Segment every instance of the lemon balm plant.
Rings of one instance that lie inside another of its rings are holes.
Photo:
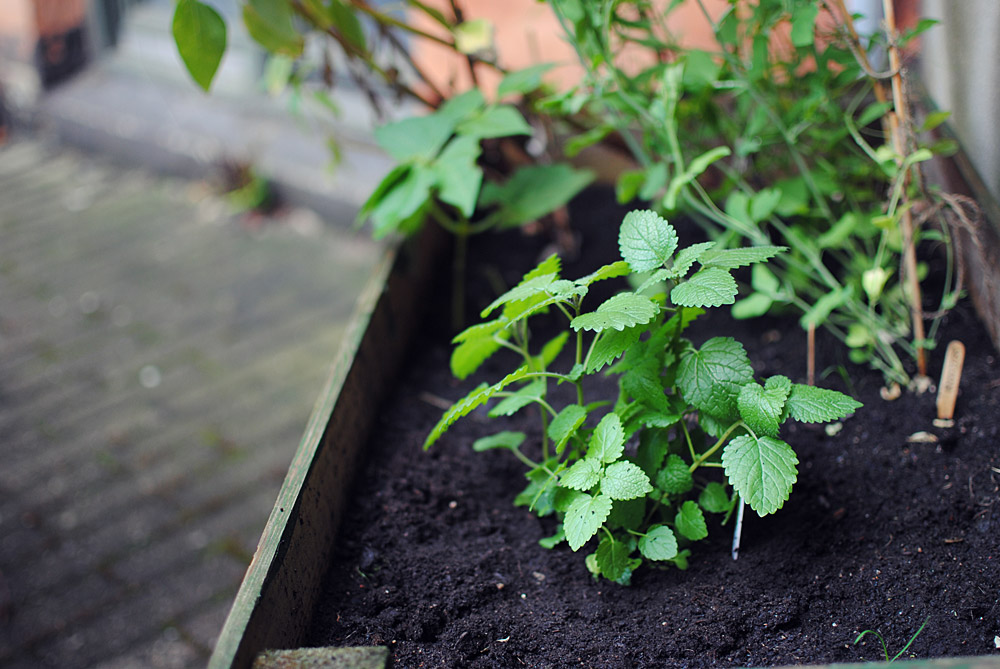
[[[814,423],[842,419],[862,405],[840,392],[794,383],[783,375],[757,380],[742,344],[729,337],[713,337],[697,347],[683,335],[688,325],[706,309],[734,304],[738,289],[732,269],[764,262],[785,250],[772,246],[720,249],[712,241],[680,248],[675,228],[653,211],[632,211],[622,221],[619,237],[621,259],[577,280],[562,279],[557,255],[545,260],[481,312],[485,320],[457,335],[451,361],[453,374],[464,379],[500,350],[513,350],[521,361],[515,369],[494,383],[483,383],[448,409],[426,439],[425,448],[432,446],[457,419],[496,399],[490,417],[508,416],[534,405],[540,408],[543,443],[526,445],[526,432],[502,431],[474,442],[474,450],[507,449],[528,467],[526,488],[514,501],[541,516],[555,516],[559,521],[557,533],[541,542],[551,548],[565,541],[574,552],[589,546],[586,562],[592,573],[625,584],[643,561],[686,567],[690,544],[708,536],[706,513],[727,514],[744,502],[761,516],[776,512],[787,500],[797,477],[797,458],[791,446],[780,438],[780,426],[788,419]],[[591,286],[597,282],[642,273],[635,289],[616,294],[589,311],[582,306]],[[539,347],[533,345],[529,323],[534,316],[553,309],[565,317],[566,328]],[[588,397],[588,380],[601,372],[618,378],[618,396],[612,400]],[[571,389],[561,407],[554,391],[560,384]],[[703,477],[703,472],[721,470],[721,477]]]

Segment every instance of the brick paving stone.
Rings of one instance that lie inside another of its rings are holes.
[[[39,652],[43,658],[71,658],[77,666],[90,666],[109,656],[130,652],[137,647],[143,647],[154,642],[166,630],[175,626],[174,621],[190,610],[199,609],[213,601],[220,592],[229,590],[224,584],[242,579],[244,567],[227,556],[216,555],[172,573],[172,578],[157,579],[140,588],[134,589],[98,616],[52,639]]]
[[[216,601],[207,603],[206,607],[202,610],[194,613],[186,618],[178,621],[178,627],[186,639],[195,646],[209,651],[214,648],[237,593],[237,589],[235,588],[230,592],[220,594]]]
[[[123,654],[109,661],[102,661],[95,665],[95,669],[181,669],[203,665],[208,657],[204,650],[186,640],[176,628],[167,628],[151,643],[132,651]]]
[[[189,666],[202,664],[211,650],[333,358],[357,294],[380,253],[378,247],[344,226],[326,226],[313,215],[293,208],[253,229],[201,186],[179,179],[154,177],[26,140],[0,147],[0,427],[6,456],[0,472],[0,584],[10,592],[0,594],[0,666]]]

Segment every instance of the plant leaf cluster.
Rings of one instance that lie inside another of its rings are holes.
[[[882,83],[867,61],[866,43],[873,52],[887,44],[882,33],[855,39],[844,24],[833,34],[825,25],[851,17],[831,17],[828,8],[837,4],[818,0],[758,0],[750,4],[733,3],[720,15],[710,15],[701,0],[669,2],[666,12],[647,2],[548,0],[587,73],[581,85],[547,101],[547,112],[593,119],[593,128],[581,131],[576,144],[598,141],[617,133],[640,166],[622,175],[618,183],[619,201],[645,200],[662,213],[681,211],[697,220],[720,245],[784,245],[790,250],[770,265],[754,267],[749,294],[734,306],[734,315],[744,319],[775,311],[799,312],[802,328],[825,327],[848,347],[850,359],[879,368],[888,381],[908,382],[909,372],[904,359],[932,346],[939,321],[935,318],[924,341],[912,339],[915,329],[901,265],[906,246],[901,221],[916,201],[929,199],[914,172],[919,163],[953,148],[948,142],[895,149],[879,124],[895,112],[892,101],[879,101],[873,93]],[[678,39],[669,14],[683,6],[703,14],[713,29],[718,49],[689,48]],[[943,216],[938,227],[917,227],[913,240],[952,243]],[[949,265],[937,315],[943,313],[958,300],[953,266]],[[934,23],[923,22],[897,41],[904,44]],[[930,118],[921,131],[942,122],[946,113]]]
[[[424,448],[430,447],[459,419],[494,401],[488,413],[493,419],[538,407],[542,420],[542,443],[526,445],[526,433],[503,431],[475,442],[474,450],[507,449],[528,466],[526,487],[514,501],[541,516],[557,518],[557,533],[541,542],[549,548],[566,542],[574,552],[589,546],[586,564],[594,574],[625,584],[642,562],[686,568],[690,544],[708,536],[708,514],[729,514],[740,498],[761,516],[776,512],[788,498],[797,477],[798,460],[792,447],[780,438],[780,426],[788,420],[823,422],[843,418],[862,405],[839,392],[794,383],[783,375],[757,380],[743,346],[731,337],[715,336],[696,347],[683,333],[704,309],[735,303],[736,287],[732,269],[765,261],[785,251],[779,247],[718,248],[710,242],[680,248],[676,230],[655,211],[631,211],[620,225],[619,248],[622,259],[577,280],[563,279],[558,256],[550,256],[480,313],[484,320],[456,336],[451,362],[454,375],[464,379],[500,350],[515,350],[521,363],[497,382],[480,384],[446,411],[428,436]],[[635,281],[636,289],[619,292],[587,311],[582,305],[593,283],[641,273],[656,280]],[[554,311],[563,315],[566,327],[535,351],[528,322],[538,314]],[[619,396],[610,404],[585,397],[590,376],[610,374],[618,379]],[[574,399],[559,407],[553,390],[564,383],[572,387]],[[713,469],[722,474],[703,479],[702,472]]]

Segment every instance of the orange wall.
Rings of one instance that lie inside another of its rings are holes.
[[[0,0],[0,40],[7,45],[7,50],[13,50],[12,55],[20,59],[30,59],[39,36],[62,34],[81,24],[85,18],[88,0]]]
[[[568,84],[577,80],[580,72],[575,51],[563,40],[561,27],[549,6],[537,0],[462,0],[465,21],[483,18],[493,23],[499,64],[507,70],[517,70],[542,61],[559,64],[550,77],[554,82]],[[414,41],[415,57],[440,88],[464,90],[472,85],[466,61],[446,47],[418,39]],[[671,30],[684,35],[683,43],[691,47],[711,48],[715,43],[710,25],[695,3],[686,3],[671,13],[669,24]],[[485,66],[478,66],[477,73],[485,93],[494,90],[500,76]],[[437,24],[420,13],[412,18],[421,29],[446,38]],[[729,6],[727,0],[706,0],[705,4],[714,20]],[[428,4],[451,16],[450,3],[446,0],[430,0]]]

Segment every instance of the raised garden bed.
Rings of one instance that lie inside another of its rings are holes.
[[[804,425],[787,433],[801,460],[799,482],[782,512],[762,520],[748,513],[740,560],[729,558],[730,530],[713,524],[709,541],[698,546],[688,571],[643,569],[628,588],[592,580],[580,556],[563,547],[549,552],[536,544],[553,529],[510,503],[522,484],[522,465],[505,453],[470,454],[468,443],[482,435],[474,418],[461,422],[428,454],[419,447],[442,411],[434,398],[454,399],[465,392],[447,376],[448,338],[443,327],[426,327],[399,382],[394,384],[390,352],[401,349],[405,308],[419,298],[398,296],[418,285],[413,262],[390,278],[388,292],[372,289],[355,339],[358,355],[344,359],[314,416],[213,659],[213,666],[247,666],[260,649],[307,645],[387,645],[396,666],[708,666],[798,664],[879,659],[882,651],[871,636],[855,647],[851,641],[864,629],[879,629],[893,653],[929,618],[910,650],[920,657],[981,656],[976,663],[1000,667],[993,640],[1000,632],[1000,519],[997,514],[1000,422],[1000,364],[987,332],[966,305],[947,319],[940,341],[961,338],[968,350],[955,427],[935,428],[934,395],[906,395],[892,404],[879,399],[881,377],[852,368],[853,388],[834,372],[822,384],[850,392],[867,405],[834,434]],[[744,340],[758,373],[804,377],[804,338],[794,321],[729,322],[714,316],[710,325]],[[575,206],[584,236],[582,257],[566,273],[575,277],[607,259],[623,211],[591,199]],[[504,261],[502,276],[509,285],[542,251],[514,233],[504,244],[486,239],[482,250]],[[360,451],[365,462],[345,508],[350,469]],[[384,408],[376,411],[375,398],[386,384],[392,391]],[[819,368],[841,364],[834,353],[821,355]],[[363,425],[374,417],[376,426],[367,442]],[[448,322],[440,310],[431,322]]]

